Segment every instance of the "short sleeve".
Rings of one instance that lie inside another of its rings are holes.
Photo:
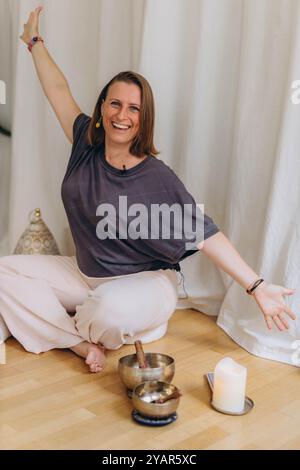
[[[211,217],[208,216],[204,211],[204,204],[198,204],[192,196],[183,185],[178,195],[178,202],[182,209],[182,219],[180,222],[180,231],[183,226],[182,238],[175,244],[178,248],[174,256],[180,260],[200,249],[196,246],[220,231],[219,229]],[[177,227],[173,228],[178,232]]]
[[[87,136],[86,136],[88,125],[91,119],[90,117],[83,113],[80,113],[75,119],[74,123],[73,124],[73,136],[72,153],[78,146],[87,145]]]
[[[171,174],[167,177],[170,185],[171,197],[171,201],[176,202],[180,209],[178,212],[179,216],[173,219],[174,225],[172,229],[173,235],[177,232],[177,237],[174,236],[171,241],[172,249],[172,258],[179,261],[199,250],[198,245],[202,242],[220,231],[212,218],[208,216],[205,212],[203,203],[196,203],[195,199],[175,173],[171,169]]]
[[[220,230],[214,222],[213,219],[206,214],[204,212],[204,240],[208,239],[210,237],[215,234],[219,232]]]
[[[85,149],[89,146],[87,142],[87,131],[89,123],[91,118],[83,113],[80,113],[75,119],[73,125],[73,141],[71,153],[68,164],[67,169],[67,175],[69,175],[72,170],[77,164],[81,159],[84,153]]]

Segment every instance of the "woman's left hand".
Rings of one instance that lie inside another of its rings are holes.
[[[274,322],[277,328],[281,331],[290,328],[286,317],[287,314],[291,319],[295,320],[296,316],[289,306],[285,303],[284,298],[285,295],[293,295],[296,291],[294,289],[290,289],[277,285],[269,284],[264,281],[257,287],[253,293],[253,295],[264,316],[268,329],[272,330],[272,321]]]

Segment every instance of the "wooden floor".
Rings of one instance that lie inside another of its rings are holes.
[[[183,393],[178,411],[177,421],[165,427],[151,428],[138,425],[131,418],[131,403],[117,374],[118,357],[133,353],[133,346],[125,346],[119,351],[109,352],[107,369],[101,374],[92,374],[88,372],[82,360],[68,350],[55,350],[39,355],[26,353],[16,341],[11,338],[7,343],[7,364],[1,366],[1,410],[0,435],[1,449],[159,449],[300,449],[300,372],[298,368],[254,357],[239,347],[215,324],[215,320],[192,310],[180,310],[175,313],[166,336],[156,343],[145,345],[145,351],[163,352],[172,355],[176,362],[176,372],[173,382]],[[213,370],[216,363],[224,356],[230,356],[248,368],[248,379],[247,394],[255,401],[255,407],[247,416],[227,416],[214,411],[210,406],[210,391],[202,375]]]

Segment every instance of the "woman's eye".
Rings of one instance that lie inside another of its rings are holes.
[[[112,103],[111,101],[111,106],[116,107],[120,107],[120,103],[119,102],[113,101]],[[138,108],[135,106],[130,106],[130,110],[135,112],[139,112],[139,108]]]

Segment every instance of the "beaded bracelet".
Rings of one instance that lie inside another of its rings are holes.
[[[252,295],[253,291],[263,282],[264,282],[264,279],[261,278],[261,279],[256,280],[253,285],[253,282],[246,290],[246,292],[250,295]]]
[[[43,42],[44,44],[44,40],[39,36],[36,36],[32,38],[28,45],[28,50],[31,52],[33,46],[39,41]]]

